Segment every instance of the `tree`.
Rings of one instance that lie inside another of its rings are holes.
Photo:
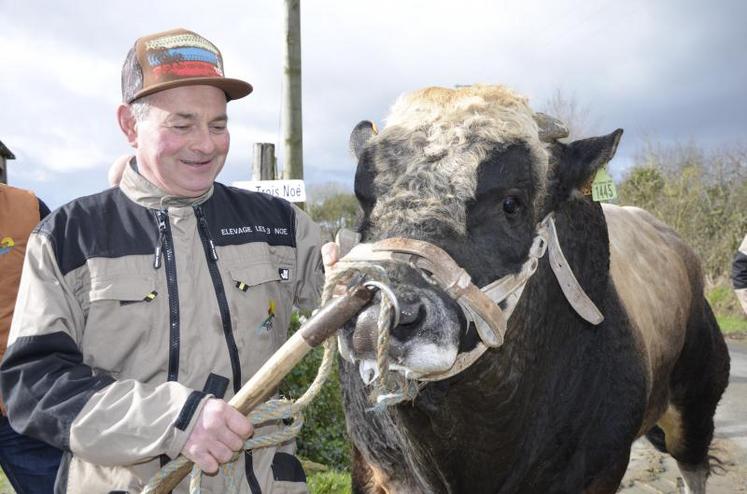
[[[565,123],[569,131],[569,136],[559,141],[566,142],[588,137],[596,133],[598,125],[589,108],[589,107],[580,103],[574,94],[568,95],[563,89],[556,89],[552,96],[540,106],[542,112],[558,119]]]
[[[341,184],[332,182],[316,188],[308,207],[309,215],[321,226],[325,240],[332,240],[339,229],[344,228],[352,229],[356,226],[360,213],[360,207],[354,194],[347,192]]]
[[[669,225],[696,251],[703,263],[704,271],[709,289],[717,288],[730,292],[728,276],[731,261],[739,243],[747,230],[747,148],[738,147],[707,152],[692,142],[664,146],[659,143],[647,143],[636,157],[636,165],[630,169],[619,187],[619,201],[621,205],[634,205],[647,210]],[[735,304],[730,303],[733,297],[728,297],[727,303],[715,309],[730,311]]]

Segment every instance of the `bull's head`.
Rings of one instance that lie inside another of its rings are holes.
[[[580,200],[578,191],[613,155],[621,134],[621,129],[607,136],[565,144],[557,142],[558,129],[552,129],[528,107],[526,100],[501,86],[476,86],[454,90],[431,87],[405,96],[396,103],[381,134],[368,122],[360,122],[351,135],[351,146],[358,160],[354,189],[364,214],[359,231],[365,244],[395,237],[424,241],[439,247],[467,272],[478,288],[524,270],[538,234],[538,224],[565,201]],[[449,371],[460,356],[481,344],[480,334],[465,313],[464,307],[438,283],[427,269],[420,269],[412,263],[382,260],[378,265],[385,271],[400,307],[396,325],[391,330],[388,354],[390,367],[412,377],[426,377]],[[341,352],[346,359],[361,363],[361,374],[366,381],[374,376],[379,306],[375,302],[341,332]]]

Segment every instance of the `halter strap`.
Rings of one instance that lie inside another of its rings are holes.
[[[603,315],[584,291],[571,269],[560,246],[552,213],[547,215],[539,225],[527,259],[517,273],[510,274],[492,282],[481,289],[472,283],[471,276],[462,268],[440,247],[424,241],[398,237],[389,238],[373,243],[358,243],[335,264],[335,270],[354,269],[354,263],[400,262],[412,266],[427,278],[433,280],[460,305],[468,322],[474,323],[481,340],[473,350],[459,354],[453,366],[444,372],[421,376],[418,380],[425,381],[441,380],[457,374],[472,364],[489,348],[497,348],[503,344],[508,320],[519,301],[527,282],[536,271],[541,257],[548,251],[551,268],[568,302],[581,317],[592,324],[599,325],[604,319]],[[358,237],[348,231],[341,236],[350,246]]]

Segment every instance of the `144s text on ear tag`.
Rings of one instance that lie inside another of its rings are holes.
[[[598,170],[592,184],[592,200],[598,202],[607,202],[613,200],[617,197],[616,187],[612,178],[607,172],[605,167]]]

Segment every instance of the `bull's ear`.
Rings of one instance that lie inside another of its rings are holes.
[[[621,137],[623,133],[623,129],[618,129],[608,135],[578,140],[567,144],[557,143],[552,146],[552,150],[554,166],[552,167],[550,181],[551,185],[552,205],[554,206],[563,201],[569,199],[574,192],[582,189],[593,181],[596,172],[610,161],[614,156]]]
[[[358,123],[354,128],[350,135],[349,144],[350,149],[356,159],[359,159],[362,151],[365,145],[371,137],[375,136],[378,132],[378,131],[374,123],[370,121],[365,120]]]

